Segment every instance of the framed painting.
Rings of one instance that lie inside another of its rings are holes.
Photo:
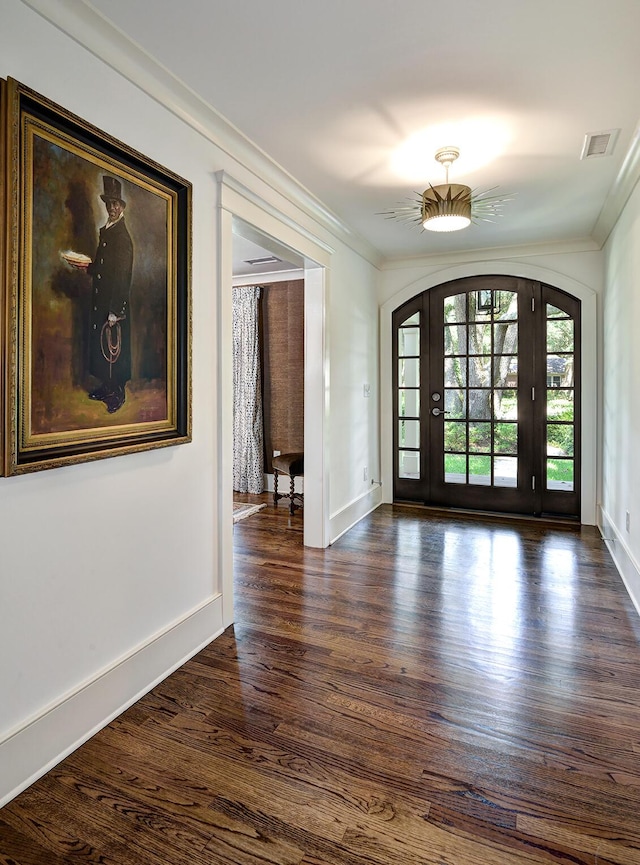
[[[20,83],[9,79],[4,85],[4,124],[6,243],[4,382],[5,417],[4,474],[12,475],[186,442],[191,440],[191,184]]]

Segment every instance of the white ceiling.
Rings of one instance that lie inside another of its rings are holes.
[[[183,0],[91,0],[94,7],[215,108],[387,258],[480,248],[589,238],[634,139],[638,114],[640,0],[457,0],[448,4],[422,0]],[[377,215],[429,184],[444,181],[443,171],[433,158],[437,146],[458,145],[463,152],[450,177],[478,189],[499,186],[501,192],[517,194],[496,224],[476,224],[465,231],[443,236],[408,228]],[[585,133],[620,128],[613,156],[579,161]],[[416,135],[425,135],[418,166],[409,170],[394,163],[398,149]]]

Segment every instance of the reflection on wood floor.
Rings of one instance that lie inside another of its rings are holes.
[[[533,865],[548,863],[640,865],[640,623],[596,531],[430,514],[412,508],[381,507],[326,551],[302,549],[301,514],[270,506],[234,527],[237,624],[0,812],[0,863],[56,865],[73,862],[136,865],[221,863],[301,865]]]

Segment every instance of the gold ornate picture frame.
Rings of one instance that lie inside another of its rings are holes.
[[[5,159],[3,207],[5,212],[4,259],[4,416],[3,468],[7,476],[191,441],[191,184],[161,166],[11,78],[3,84],[1,158]]]

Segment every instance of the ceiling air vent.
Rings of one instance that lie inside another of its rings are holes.
[[[612,154],[619,131],[619,129],[613,129],[604,131],[586,134],[581,154],[580,159],[587,159],[599,157],[608,156]]]
[[[278,263],[282,260],[274,256],[267,256],[261,258],[246,260],[245,259],[245,263],[253,266],[257,266],[267,264]]]

